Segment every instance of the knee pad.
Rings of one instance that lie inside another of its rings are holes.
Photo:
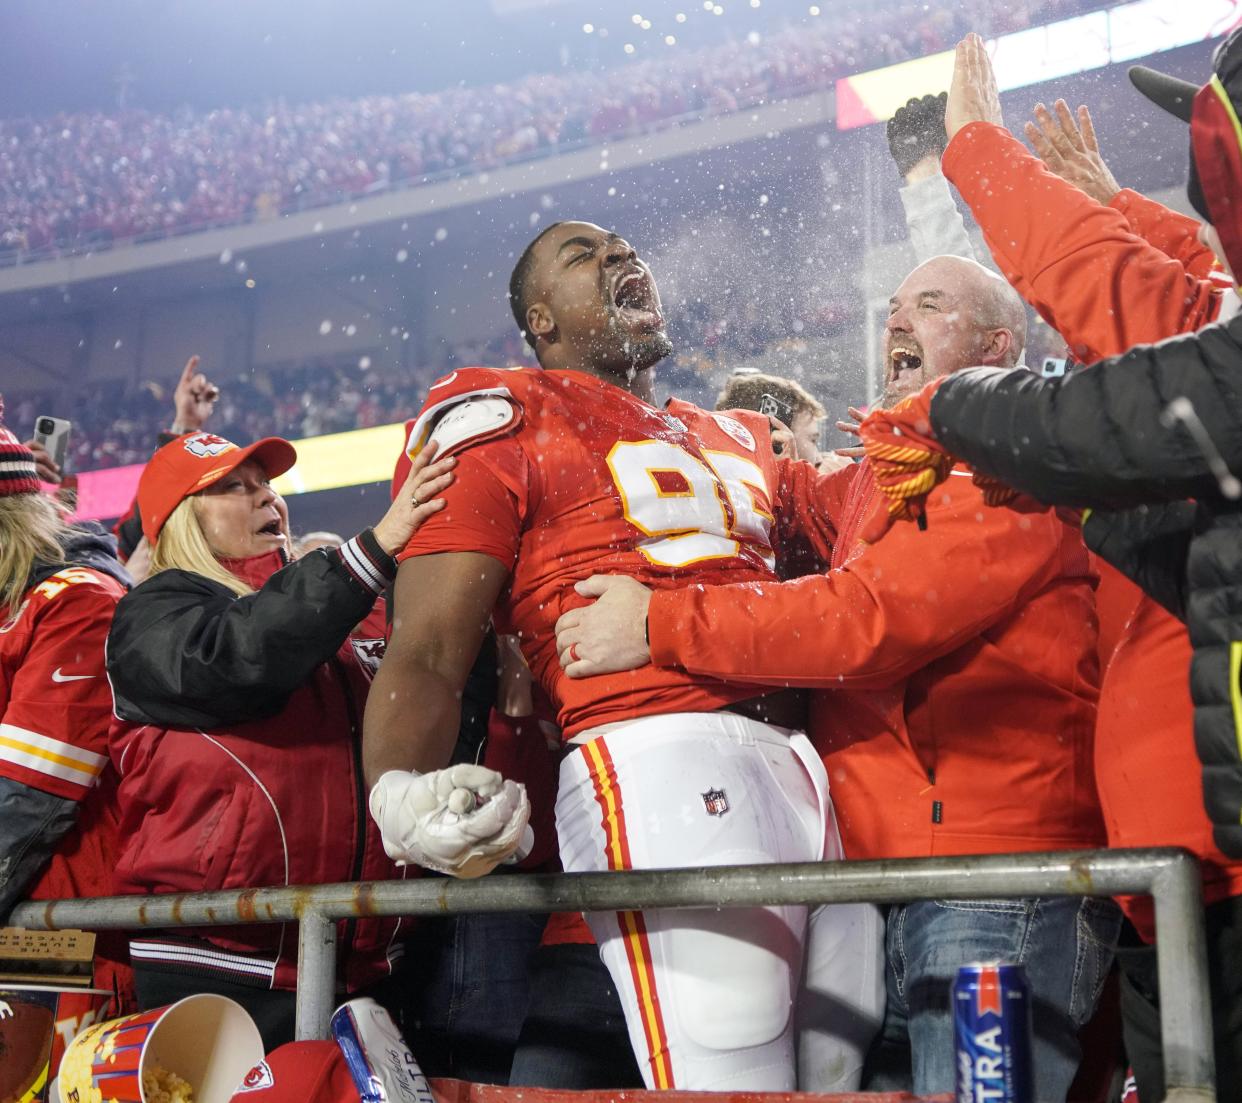
[[[680,912],[673,920],[676,926],[665,932],[669,954],[669,979],[682,1031],[693,1043],[708,1050],[729,1051],[767,1044],[780,1037],[790,1026],[797,979],[800,971],[804,908],[728,908],[715,912]]]

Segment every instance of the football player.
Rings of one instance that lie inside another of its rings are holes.
[[[553,628],[560,613],[586,603],[574,585],[596,573],[623,572],[657,589],[717,582],[771,582],[782,539],[797,529],[827,558],[829,536],[815,524],[816,470],[774,454],[767,417],[750,412],[710,413],[674,399],[661,408],[652,404],[651,369],[671,351],[660,296],[648,267],[622,237],[587,222],[550,225],[522,254],[509,281],[512,310],[541,367],[459,370],[434,384],[407,443],[413,451],[430,439],[460,462],[444,508],[401,553],[391,641],[367,706],[364,753],[373,810],[390,856],[466,876],[485,872],[513,851],[525,819],[523,805],[494,780],[481,787],[444,769],[457,732],[460,689],[489,623],[518,636],[531,669],[558,708],[565,745],[556,810],[562,864],[568,872],[836,859],[842,857],[824,767],[803,733],[803,700],[789,690],[766,693],[656,666],[587,681],[569,680],[560,667]],[[835,1002],[875,1016],[880,999],[879,921],[871,909],[783,907],[598,913],[586,917],[621,995],[632,1043],[649,1088],[792,1090],[796,1082],[794,1010],[804,973]],[[825,1060],[817,1032],[815,1067],[837,1071],[813,1085],[821,1091],[856,1086],[862,1053],[856,1033]]]

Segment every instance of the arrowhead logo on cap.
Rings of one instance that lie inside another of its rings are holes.
[[[186,451],[197,457],[204,458],[214,457],[229,451],[235,450],[237,446],[226,439],[211,433],[198,433],[186,438],[183,445]]]

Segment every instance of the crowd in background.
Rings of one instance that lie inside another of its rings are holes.
[[[622,73],[549,72],[507,86],[473,87],[297,105],[277,102],[257,107],[160,114],[138,109],[0,121],[0,252],[97,249],[116,241],[262,218],[363,195],[440,174],[480,170],[569,146],[650,130],[681,117],[726,114],[775,98],[827,88],[841,76],[946,49],[970,27],[990,35],[1011,32],[1104,5],[1097,0],[982,0],[937,7],[901,0],[878,7],[858,7],[815,25],[782,30],[757,41],[744,40],[627,65]]]
[[[395,371],[374,369],[370,355],[323,357],[235,372],[227,364],[210,366],[224,384],[212,428],[229,439],[248,442],[272,435],[300,439],[404,421],[416,415],[429,383],[454,368],[472,365],[509,366],[528,362],[528,349],[516,334],[441,349],[415,367]],[[671,326],[678,352],[659,368],[659,392],[710,407],[724,377],[737,368],[766,369],[826,384],[828,399],[833,395],[834,366],[849,357],[859,325],[847,299],[825,305],[800,335],[792,330],[790,317],[762,312],[753,303],[727,318],[700,303],[692,304]],[[169,401],[175,379],[170,371],[138,381],[109,379],[85,382],[72,388],[32,392],[9,391],[7,421],[16,431],[29,432],[39,415],[51,415],[72,421],[68,470],[80,472],[146,462],[161,431],[167,430]]]

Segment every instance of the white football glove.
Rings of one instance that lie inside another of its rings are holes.
[[[393,770],[382,775],[371,791],[368,803],[372,816],[378,826],[386,853],[400,865],[413,864],[464,879],[482,876],[511,858],[523,847],[528,854],[533,840],[528,824],[530,809],[524,785],[504,779],[499,773],[484,767],[465,764],[427,773]]]

